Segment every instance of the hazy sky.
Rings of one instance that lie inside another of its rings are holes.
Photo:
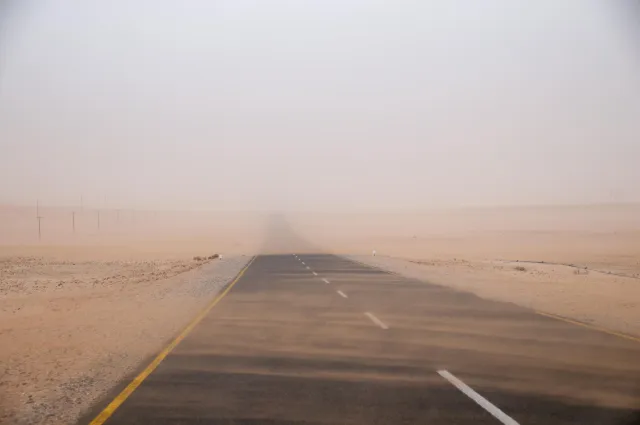
[[[82,193],[88,203],[151,208],[304,209],[424,208],[432,206],[640,201],[640,48],[620,10],[601,0],[493,1],[241,1],[59,1],[32,1],[4,12],[0,34],[0,202],[75,204]]]

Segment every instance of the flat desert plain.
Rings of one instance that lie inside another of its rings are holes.
[[[290,218],[290,222],[299,235],[314,243],[316,250],[324,250],[414,278],[475,293],[482,297],[511,302],[529,308],[640,336],[640,205],[590,205],[576,206],[470,208],[411,213],[359,214],[299,214]]]
[[[640,337],[640,205],[601,205],[597,206],[480,208],[386,213],[286,213],[274,227],[272,215],[242,212],[226,213],[43,208],[4,206],[0,210],[0,423],[47,424],[71,423],[100,397],[173,338],[219,290],[257,253],[330,252],[411,277],[577,320]],[[223,259],[193,259],[222,253]],[[39,238],[37,214],[41,216]]]
[[[71,423],[94,401],[160,349],[193,319],[212,297],[242,269],[263,243],[263,218],[243,213],[186,213],[135,211],[99,211],[88,209],[40,208],[42,237],[39,241],[35,208],[5,206],[0,209],[0,395],[0,423],[48,424]],[[222,259],[193,259],[221,253]]]

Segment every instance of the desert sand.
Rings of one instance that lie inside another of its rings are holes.
[[[274,227],[272,216],[248,213],[191,213],[109,210],[100,212],[90,209],[76,211],[74,232],[73,209],[41,208],[41,240],[38,236],[36,212],[34,207],[0,207],[0,391],[3,396],[0,406],[0,423],[51,424],[71,423],[119,380],[131,373],[147,358],[158,352],[256,253],[331,252],[418,279],[590,323],[640,336],[640,205],[613,205],[607,206],[484,208],[406,213],[290,213]],[[215,254],[223,254],[223,260],[195,261],[193,257]]]
[[[0,351],[0,423],[43,424],[70,424],[97,399],[140,365],[144,360],[161,350],[248,261],[262,243],[262,221],[246,214],[164,213],[102,211],[100,229],[94,221],[98,211],[87,210],[76,212],[74,233],[71,210],[60,208],[40,208],[42,240],[38,240],[34,208],[4,207],[0,209]],[[223,259],[196,261],[193,256],[207,256],[223,253]]]
[[[3,395],[0,423],[71,423],[86,409],[121,379],[136,369],[143,360],[157,352],[188,323],[222,286],[235,276],[246,263],[250,257],[234,256],[212,261],[93,261],[77,262],[21,258],[5,258],[0,264],[2,291],[0,295],[0,361],[0,387]]]
[[[534,310],[576,320],[606,329],[640,337],[640,277],[631,278],[562,265],[546,264],[536,264],[520,262],[449,260],[419,261],[379,256],[349,256],[354,260],[416,279],[450,287],[459,290],[474,293],[484,298],[513,303]]]
[[[289,220],[300,235],[315,243],[315,249],[322,249],[414,278],[471,292],[483,297],[514,303],[526,307],[590,323],[613,330],[640,336],[640,205],[596,205],[590,206],[482,208],[432,211],[420,213],[352,214],[299,214]]]
[[[640,205],[621,205],[468,208],[407,213],[299,214],[290,216],[289,222],[299,234],[322,248],[341,254],[369,254],[375,249],[380,255],[419,260],[449,259],[486,260],[531,260],[581,265],[632,274],[640,272]]]

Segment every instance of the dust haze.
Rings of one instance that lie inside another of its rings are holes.
[[[43,1],[7,8],[2,35],[3,68],[0,97],[0,201],[13,204],[77,205],[81,195],[92,206],[147,209],[285,211],[409,210],[460,206],[609,203],[640,202],[639,134],[640,94],[640,62],[626,11],[599,1],[573,1],[559,7],[551,1],[522,5],[493,0],[472,5],[455,2],[402,2],[394,5],[364,2],[192,2],[189,6],[167,1],[114,3]]]
[[[68,2],[47,0],[0,2],[0,348],[0,388],[21,387],[21,393],[1,394],[0,422],[70,423],[178,330],[206,300],[257,255],[279,253],[332,253],[422,280],[640,336],[640,142],[640,16],[636,4],[584,0],[521,2],[490,0],[479,2],[402,1],[398,2],[332,1],[297,2],[203,1]],[[153,337],[139,339],[152,328]]]
[[[615,233],[614,241],[637,237],[640,196],[640,120],[640,68],[635,7],[629,2],[617,5],[575,0],[560,6],[548,1],[517,5],[497,0],[462,6],[456,2],[403,2],[392,5],[364,2],[192,2],[187,6],[168,1],[115,3],[5,2],[2,10],[0,96],[0,236],[5,250],[60,252],[60,245],[79,247],[83,258],[92,251],[86,247],[143,244],[134,253],[118,248],[122,256],[198,255],[204,247],[234,253],[293,250],[295,245],[267,242],[277,233],[269,229],[270,214],[282,214],[308,249],[371,252],[417,257],[432,255],[423,247],[401,248],[405,238],[509,232],[562,232],[578,225],[581,232]],[[489,257],[510,257],[529,242],[520,237]]]

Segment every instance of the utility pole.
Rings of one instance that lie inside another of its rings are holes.
[[[44,218],[40,216],[39,211],[39,200],[37,200],[36,211],[37,214],[36,215],[38,222],[38,233],[39,241],[41,241],[41,219]]]
[[[73,211],[72,214],[72,225],[73,233],[75,233],[75,211]]]

